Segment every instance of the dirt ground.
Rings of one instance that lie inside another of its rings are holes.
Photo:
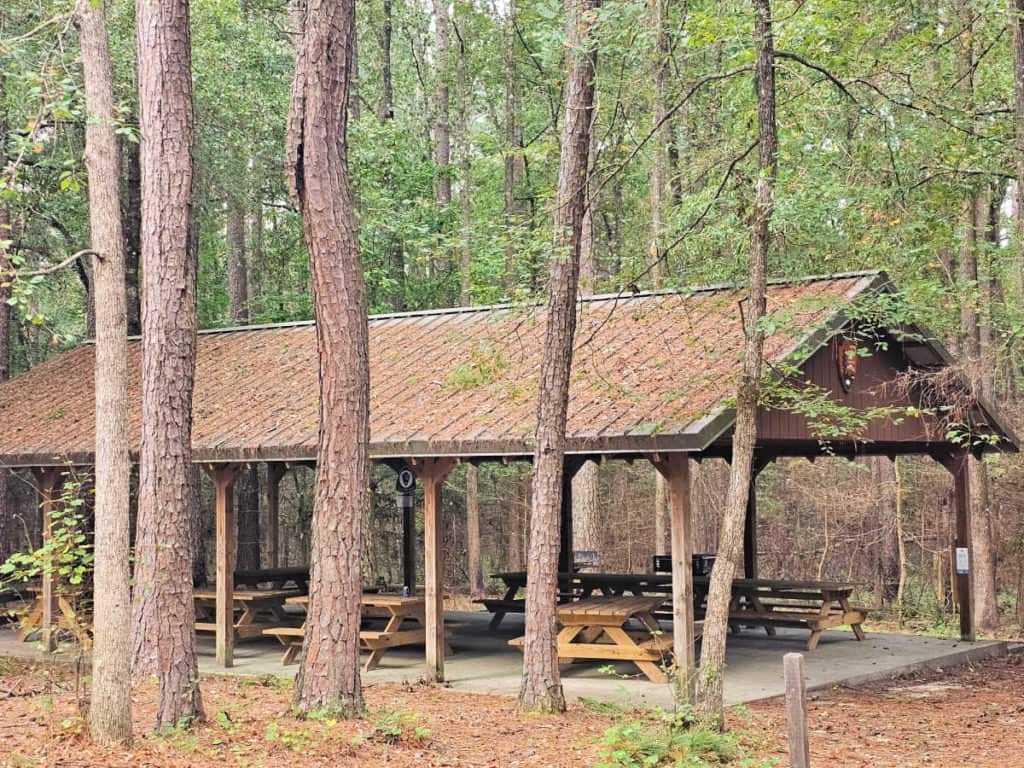
[[[0,765],[16,768],[31,766],[233,766],[305,768],[309,766],[502,766],[590,766],[600,760],[602,735],[610,727],[641,715],[575,704],[564,717],[521,716],[514,713],[514,702],[508,698],[456,692],[442,688],[384,685],[367,689],[368,716],[359,722],[301,721],[289,713],[290,688],[271,679],[203,678],[203,695],[209,721],[193,730],[155,736],[148,732],[153,714],[153,688],[141,687],[135,697],[137,737],[133,750],[97,748],[89,743],[77,710],[74,671],[64,666],[29,665],[0,658]],[[1024,656],[1017,655],[945,674],[931,673],[912,678],[810,695],[812,766],[912,767],[921,766],[1024,768]],[[730,728],[747,731],[769,765],[772,757],[785,766],[785,721],[781,700],[771,700],[729,712]]]

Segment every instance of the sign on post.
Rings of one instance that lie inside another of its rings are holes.
[[[969,551],[967,547],[956,547],[955,560],[955,569],[957,574],[964,575],[969,574]]]

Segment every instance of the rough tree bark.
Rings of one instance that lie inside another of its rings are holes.
[[[348,179],[345,148],[346,120],[355,29],[355,0],[310,0],[297,50],[287,134],[287,171],[290,193],[301,214],[310,260],[318,340],[320,391],[320,432],[312,530],[310,595],[302,664],[296,681],[295,704],[303,712],[326,707],[349,717],[364,710],[359,670],[359,634],[362,579],[363,522],[368,500],[369,379],[366,298],[355,214]]]
[[[594,559],[590,565],[599,572],[602,552],[598,500],[598,464],[593,461],[585,461],[572,479],[573,531],[573,539],[574,549],[594,553]]]
[[[712,573],[704,625],[701,658],[696,684],[697,708],[702,720],[710,727],[721,727],[723,720],[723,683],[727,626],[732,583],[741,549],[757,428],[757,411],[762,370],[764,335],[760,321],[766,310],[766,279],[776,168],[777,144],[774,57],[770,0],[754,0],[754,33],[756,50],[755,81],[757,100],[759,151],[759,167],[751,225],[752,229],[748,271],[749,299],[744,305],[745,343],[742,373],[737,392],[729,487],[722,519],[717,556]]]
[[[134,672],[140,676],[156,675],[160,685],[155,725],[160,729],[203,717],[194,642],[194,611],[191,577],[191,510],[188,475],[191,462],[192,399],[196,343],[196,262],[190,244],[193,173],[192,150],[194,133],[188,0],[142,0],[137,6],[137,36],[141,146],[141,215],[143,284],[142,421],[134,602]]]
[[[92,271],[96,300],[95,405],[94,612],[104,620],[95,622],[89,719],[91,738],[100,743],[130,744],[132,734],[131,707],[131,606],[129,552],[129,497],[130,465],[126,402],[128,389],[126,296],[119,191],[119,150],[116,129],[111,60],[109,52],[104,2],[77,0],[74,19],[79,29],[87,116],[85,151],[88,185]]]
[[[558,712],[565,710],[556,649],[556,603],[564,447],[573,339],[575,334],[581,228],[586,200],[586,184],[596,65],[596,48],[591,34],[600,0],[565,0],[568,70],[564,93],[564,117],[557,189],[554,204],[553,250],[550,260],[549,294],[538,404],[528,562],[527,610],[522,683],[519,696],[520,710]]]
[[[122,227],[124,238],[124,266],[126,293],[127,325],[129,335],[137,336],[141,334],[141,305],[139,281],[139,269],[141,253],[141,186],[140,143],[126,139],[121,142],[124,146],[124,172],[125,182],[123,190],[122,213]]]

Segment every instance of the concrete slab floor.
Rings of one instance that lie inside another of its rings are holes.
[[[924,668],[948,668],[1007,653],[1007,643],[993,641],[966,643],[956,640],[910,635],[869,633],[866,640],[858,643],[848,631],[826,632],[815,652],[806,652],[807,631],[779,629],[775,637],[767,637],[763,630],[749,629],[728,638],[725,698],[730,705],[783,695],[782,656],[789,652],[804,652],[808,689],[817,689],[896,676]],[[519,692],[522,655],[506,643],[523,633],[523,616],[508,616],[497,633],[488,632],[489,613],[447,612],[446,619],[455,626],[448,633],[454,653],[446,659],[446,681],[453,689],[513,696]],[[630,706],[671,706],[670,686],[651,683],[629,664],[615,664],[615,675],[599,671],[604,662],[575,663],[563,667],[563,687],[569,699],[587,698]],[[283,667],[280,661],[282,649],[276,640],[246,640],[235,647],[235,666],[225,671],[215,663],[213,637],[201,634],[198,644],[200,671],[205,674],[293,677],[298,666]],[[415,682],[423,673],[424,656],[420,647],[390,649],[377,669],[363,675],[364,683]],[[0,655],[39,659],[41,655],[35,643],[20,643],[12,630],[0,630]],[[57,655],[70,656],[70,649]]]

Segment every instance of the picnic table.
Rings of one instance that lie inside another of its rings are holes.
[[[254,589],[261,588],[275,590],[283,589],[291,587],[301,593],[308,592],[309,568],[291,567],[276,568],[238,570],[234,571],[234,584],[236,588],[243,587]]]
[[[55,627],[72,633],[86,647],[91,643],[90,631],[91,619],[87,616],[83,617],[76,607],[82,596],[80,589],[54,589],[51,597],[52,615],[54,619]],[[20,623],[19,640],[25,642],[42,629],[44,613],[43,587],[37,583],[23,587],[25,591],[33,596],[31,607]]]
[[[663,598],[658,596],[639,597],[633,596],[603,597],[587,598],[559,605],[556,618],[562,627],[557,636],[557,652],[560,662],[582,660],[629,661],[636,665],[649,680],[658,683],[668,682],[663,666],[672,654],[673,639],[671,633],[663,633],[653,612],[663,603]],[[510,640],[511,645],[523,649],[524,637]],[[630,631],[626,628],[633,621],[640,625],[639,631]],[[699,623],[695,628],[698,638],[701,628]]]
[[[564,572],[558,574],[559,588],[559,599],[561,603],[588,598],[597,594],[603,596],[647,596],[651,594],[664,594],[667,598],[671,593],[671,575],[661,574],[612,574],[602,573]],[[517,596],[520,590],[525,589],[527,575],[525,571],[492,573],[492,578],[500,580],[504,583],[505,590],[501,598],[486,598],[476,601],[483,604],[487,610],[494,614],[489,626],[492,631],[497,630],[507,613],[524,613],[526,600]]]
[[[364,593],[361,599],[363,623],[367,625],[360,629],[359,638],[361,647],[370,653],[363,670],[369,671],[377,667],[385,652],[390,648],[400,646],[422,644],[426,642],[425,613],[425,599],[421,597],[406,597],[394,594]],[[297,627],[291,626],[281,626],[263,629],[263,633],[277,638],[285,648],[281,663],[286,666],[295,662],[302,648],[305,625]],[[307,607],[309,600],[308,595],[288,597],[287,603]],[[385,625],[380,628],[381,621]]]
[[[858,642],[866,638],[862,626],[866,616],[866,609],[851,606],[850,600],[856,585],[839,582],[795,581],[759,579],[737,579],[733,581],[729,620],[734,632],[739,632],[742,625],[762,625],[770,636],[778,626],[810,629],[811,633],[807,645],[808,652],[815,649],[824,630],[849,624]],[[702,609],[706,602],[708,579],[701,579],[700,589],[695,582],[695,594]]]
[[[285,600],[299,594],[297,589],[264,589],[251,588],[233,590],[233,628],[236,640],[262,635],[264,629],[281,625],[287,621],[287,616],[284,610]],[[216,633],[216,607],[217,595],[215,587],[197,588],[193,592],[196,609],[195,631]]]
[[[807,650],[815,650],[824,630],[846,625],[850,626],[857,641],[865,638],[862,626],[867,610],[851,606],[851,597],[856,588],[856,584],[841,582],[752,579],[733,579],[730,609],[730,629],[738,634],[744,625],[762,626],[768,635],[774,635],[776,626],[806,628],[811,632],[807,645]],[[583,600],[599,595],[608,597],[625,596],[661,596],[662,603],[651,612],[657,618],[671,618],[664,605],[671,595],[671,574],[559,573],[559,599],[561,603]],[[497,629],[506,614],[525,611],[525,600],[516,596],[526,585],[526,571],[494,573],[493,577],[505,583],[504,597],[480,601],[494,614],[490,624],[491,630]],[[710,584],[710,577],[693,578],[696,618],[703,618]]]

